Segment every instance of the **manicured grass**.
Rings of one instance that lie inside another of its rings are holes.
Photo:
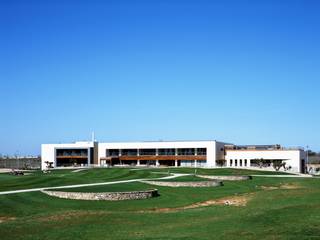
[[[40,171],[34,171],[31,175],[21,176],[15,176],[5,173],[0,174],[0,191],[18,190],[23,189],[43,187],[47,187],[69,185],[74,184],[93,183],[111,181],[134,179],[149,178],[157,178],[166,175],[155,174],[148,170],[136,171],[131,171],[130,169],[112,168],[107,168],[103,169],[93,169],[77,172],[72,172],[72,170],[52,170],[50,174],[45,174]]]
[[[181,182],[196,181],[210,181],[210,179],[206,179],[194,176],[195,175],[189,175],[187,176],[183,176],[171,179],[156,180],[158,181],[162,181],[177,182]]]
[[[153,169],[153,172],[158,172],[179,173],[194,173],[206,175],[292,175],[292,174],[284,172],[269,171],[255,170],[240,169],[230,168],[217,168],[213,169],[199,168],[156,168],[158,169]]]
[[[72,188],[57,189],[53,191],[77,192],[115,192],[134,191],[138,191],[143,190],[154,189],[155,187],[150,185],[137,182],[133,182],[129,183],[123,183],[119,184],[103,185],[86,187]]]
[[[89,201],[61,199],[48,196],[39,192],[24,193],[8,195],[0,195],[0,221],[0,235],[2,240],[11,239],[81,239],[213,239],[320,239],[320,178],[273,178],[255,177],[251,180],[245,181],[225,181],[224,186],[211,188],[174,188],[157,186],[160,196],[152,199],[115,202],[101,201]],[[247,205],[243,207],[216,205],[172,212],[152,212],[152,209],[183,207],[198,202],[209,200],[241,195],[250,197]],[[90,188],[72,189],[78,191],[119,191],[150,189],[155,187],[135,181],[134,183],[98,186]],[[291,189],[277,189],[271,190],[265,187],[285,185],[295,186]],[[128,169],[120,169],[118,175],[122,176],[126,175]],[[146,174],[144,169],[140,171],[142,175]],[[87,176],[92,176],[89,171]],[[66,174],[76,174],[67,172]],[[151,212],[142,212],[147,210]]]
[[[43,187],[49,187],[67,185],[75,184],[92,183],[121,180],[149,178],[159,178],[167,175],[161,173],[194,173],[196,169],[190,168],[159,168],[139,169],[137,170],[125,168],[101,168],[99,169],[93,169],[76,172],[72,172],[72,170],[52,170],[50,174],[45,174],[40,171],[34,171],[31,175],[21,176],[14,176],[7,173],[0,173],[0,191],[18,190],[23,189]],[[196,170],[197,174],[220,175],[241,175],[262,174],[260,175],[287,174],[285,173],[273,172],[238,169],[223,168],[215,169],[204,169],[198,168]]]

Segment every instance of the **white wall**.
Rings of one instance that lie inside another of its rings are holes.
[[[55,148],[53,144],[42,144],[41,147],[41,168],[43,171],[46,167],[46,166],[45,162],[47,161],[55,163],[53,164],[54,168],[56,164],[55,161]]]
[[[226,154],[225,158],[227,161],[227,166],[229,166],[230,159],[233,159],[233,168],[234,166],[234,160],[237,159],[238,161],[238,168],[239,166],[239,159],[243,159],[241,160],[247,159],[248,161],[248,166],[246,167],[250,167],[250,160],[255,159],[288,159],[284,162],[286,162],[286,167],[290,166],[292,167],[291,171],[294,172],[299,172],[301,171],[300,166],[300,160],[304,158],[304,151],[300,150],[226,150]]]

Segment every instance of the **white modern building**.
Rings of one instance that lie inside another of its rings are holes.
[[[42,144],[41,149],[42,169],[46,169],[49,166],[53,167],[92,166],[100,167],[107,166],[151,166],[200,167],[212,168],[216,167],[249,168],[269,169],[272,170],[277,163],[281,163],[282,169],[293,172],[305,172],[305,165],[306,153],[303,149],[299,148],[290,149],[284,148],[279,145],[250,145],[242,146],[211,140],[208,141],[166,141],[144,142],[125,142],[99,143],[94,141],[88,142],[78,142],[67,144]]]

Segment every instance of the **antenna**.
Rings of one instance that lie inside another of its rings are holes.
[[[93,130],[92,132],[92,142],[96,141],[95,140],[95,134]]]

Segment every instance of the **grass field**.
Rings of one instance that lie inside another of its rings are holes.
[[[195,173],[195,170],[197,174],[210,175],[291,175],[290,173],[282,172],[269,171],[253,170],[240,169],[226,168],[218,168],[214,169],[198,168],[197,169],[191,168],[156,168],[158,169],[153,169],[152,172],[157,172],[178,173]]]
[[[149,178],[158,178],[165,175],[154,174],[151,170],[139,171],[131,171],[130,169],[112,168],[105,169],[94,169],[86,170],[78,172],[74,172],[71,170],[54,170],[49,174],[45,174],[40,171],[34,171],[31,175],[21,176],[15,176],[7,174],[0,174],[0,191],[18,190],[23,189],[43,187],[47,187],[67,185],[75,184],[94,183],[109,181],[126,180],[132,179]]]
[[[320,178],[273,178],[255,177],[251,180],[245,181],[225,181],[223,187],[205,188],[184,188],[157,187],[161,196],[152,199],[114,202],[98,201],[67,200],[50,197],[39,192],[22,193],[7,195],[0,195],[0,239],[140,239],[320,239]],[[43,175],[39,172],[29,176],[12,176],[5,174],[0,174],[0,191],[42,186],[53,186],[93,182],[112,181],[126,179],[157,177],[166,176],[162,174],[154,174],[155,171],[169,171],[156,169],[131,171],[127,169],[95,169],[76,173],[66,170],[55,171],[48,175]],[[118,184],[68,189],[68,191],[98,192],[109,191],[125,191],[151,189],[155,186],[134,182]],[[182,207],[205,201],[232,197],[241,197],[247,201],[245,206],[213,205],[182,210]],[[196,173],[213,175],[250,174],[268,174],[268,172],[261,173],[251,172],[247,170],[217,169],[198,169]],[[184,172],[193,171],[192,169],[170,169],[170,172]],[[190,176],[175,179],[181,181],[194,178]],[[160,211],[169,208],[173,211]]]

